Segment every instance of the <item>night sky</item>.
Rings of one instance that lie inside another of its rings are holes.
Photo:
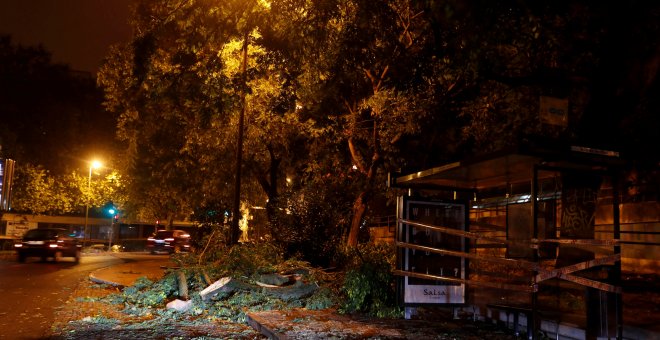
[[[95,73],[107,52],[110,45],[128,41],[131,31],[127,22],[131,0],[0,0],[0,35],[10,35],[14,42],[25,46],[42,44],[44,48],[52,53],[54,62],[67,64],[74,70],[85,71]]]

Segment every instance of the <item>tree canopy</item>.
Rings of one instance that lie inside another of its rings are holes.
[[[12,210],[16,212],[49,215],[84,214],[87,206],[94,212],[109,202],[113,202],[116,208],[123,209],[127,201],[126,182],[116,170],[103,171],[92,176],[84,175],[74,171],[68,174],[58,175],[52,174],[42,166],[35,166],[29,163],[19,163],[16,168],[15,181],[12,190]]]
[[[187,1],[137,0],[132,23],[135,34],[131,43],[115,47],[99,75],[99,84],[105,89],[105,107],[119,115],[119,135],[126,144],[126,175],[132,180],[132,199],[146,214],[163,219],[184,218],[200,207],[226,209],[234,188],[237,124],[240,111],[245,108],[246,125],[243,169],[248,176],[247,188],[240,199],[255,205],[267,200],[270,225],[276,230],[280,221],[296,224],[282,215],[297,209],[301,218],[314,210],[309,201],[313,196],[333,203],[337,211],[325,225],[343,235],[348,245],[355,245],[374,198],[385,194],[385,175],[391,171],[412,171],[472,154],[490,151],[540,137],[633,151],[654,136],[636,132],[657,129],[657,104],[658,18],[660,6],[635,2],[613,6],[608,3],[539,1],[371,1],[359,0]],[[542,96],[567,101],[567,125],[553,125],[544,121],[539,113]],[[244,73],[243,49],[248,49]]]

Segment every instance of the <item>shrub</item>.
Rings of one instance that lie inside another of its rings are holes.
[[[360,312],[379,317],[400,317],[402,312],[396,304],[394,278],[392,272],[395,262],[395,251],[393,246],[381,244],[365,244],[349,251],[345,254],[346,264],[346,274],[344,278],[342,290],[344,294],[344,299],[339,312],[348,313]]]
[[[317,266],[327,266],[331,264],[333,258],[341,244],[342,228],[342,221],[350,210],[346,205],[345,197],[329,191],[311,185],[294,192],[288,192],[272,204],[273,218],[269,221],[273,239],[284,246],[288,257],[297,257]]]

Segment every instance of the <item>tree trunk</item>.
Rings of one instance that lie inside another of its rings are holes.
[[[167,221],[166,230],[173,230],[174,228],[173,224],[174,220],[174,214],[172,213],[168,213]]]
[[[376,126],[374,122],[374,131],[373,136],[375,148],[368,170],[366,173],[366,182],[365,189],[359,194],[354,203],[353,208],[353,214],[349,234],[346,243],[346,248],[349,248],[357,246],[360,227],[366,211],[367,205],[372,193],[374,179],[376,175],[376,170],[381,161],[381,158],[378,145],[378,134]],[[365,169],[358,152],[353,148],[353,142],[349,138],[349,147],[352,155],[352,159],[356,162],[363,173]]]
[[[178,294],[179,298],[186,300],[188,300],[189,296],[188,285],[186,276],[184,271],[180,269],[177,273],[178,290]]]
[[[350,229],[346,244],[347,248],[353,247],[357,246],[358,242],[358,238],[361,222],[363,219],[366,211],[367,203],[366,199],[367,195],[366,190],[357,197],[355,201],[352,209],[353,213]]]
[[[266,194],[268,198],[268,202],[266,204],[266,208],[267,220],[271,223],[276,222],[275,218],[276,218],[279,194],[278,188],[279,174],[280,166],[282,159],[277,157],[271,144],[266,147],[268,148],[270,159],[270,164],[268,170],[259,172],[256,176],[259,183],[262,189]]]

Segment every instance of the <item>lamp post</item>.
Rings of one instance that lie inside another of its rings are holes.
[[[242,51],[242,62],[241,66],[242,76],[242,84],[243,88],[241,94],[241,110],[239,115],[238,128],[236,162],[236,168],[234,200],[232,223],[230,230],[230,244],[238,244],[240,233],[239,221],[240,219],[240,203],[241,181],[242,154],[243,150],[244,119],[246,108],[247,66],[249,31],[246,29],[243,42]]]
[[[84,230],[86,239],[87,239],[89,235],[89,240],[91,240],[91,236],[88,232],[88,224],[89,202],[89,196],[91,189],[91,181],[92,171],[93,169],[101,167],[101,163],[99,161],[95,160],[90,163],[88,180],[88,184],[86,201],[85,222]]]

